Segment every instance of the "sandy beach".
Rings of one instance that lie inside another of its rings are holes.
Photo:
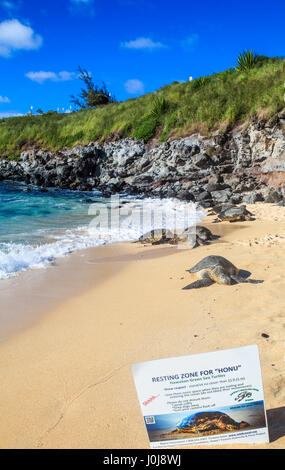
[[[285,207],[259,203],[248,207],[255,217],[255,221],[213,223],[214,216],[207,216],[202,223],[220,238],[210,244],[187,251],[171,245],[152,246],[130,243],[115,244],[79,252],[60,261],[57,266],[23,274],[2,284],[1,322],[4,326],[0,346],[0,448],[150,448],[141,413],[131,372],[131,364],[148,360],[194,354],[255,344],[259,347],[270,436],[270,443],[262,445],[237,445],[231,447],[246,448],[285,448],[285,377],[284,373],[285,289]],[[196,278],[184,271],[209,254],[223,255],[241,269],[251,271],[251,278],[265,281],[259,284],[215,285],[202,289],[183,291],[183,287]]]

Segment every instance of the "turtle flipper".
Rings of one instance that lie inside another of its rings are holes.
[[[211,279],[207,277],[196,281],[182,288],[182,290],[186,290],[198,288],[210,286],[210,285],[214,284],[214,281]]]
[[[231,278],[238,283],[245,283],[256,284],[263,283],[263,280],[259,280],[247,279],[241,276],[233,275],[231,275]]]
[[[158,239],[160,240],[154,241],[150,244],[154,245],[158,245],[166,243],[167,242],[163,239]]]
[[[235,282],[240,283],[249,283],[249,280],[241,276],[232,274],[231,277]]]

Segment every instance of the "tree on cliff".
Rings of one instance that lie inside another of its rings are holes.
[[[93,82],[91,74],[87,70],[83,69],[79,66],[78,68],[79,74],[78,78],[85,84],[78,96],[71,95],[71,102],[77,107],[81,109],[90,108],[95,108],[99,106],[106,105],[116,101],[114,97],[112,97],[110,92],[107,88],[104,81],[100,87]]]

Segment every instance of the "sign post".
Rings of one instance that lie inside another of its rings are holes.
[[[268,434],[260,362],[257,344],[238,348],[193,355],[162,359],[131,365],[139,401],[150,443],[150,447],[154,449],[188,445],[252,443],[261,443],[268,442]]]

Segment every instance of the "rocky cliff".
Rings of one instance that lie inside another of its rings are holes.
[[[118,192],[159,197],[177,197],[181,199],[199,201],[206,208],[218,202],[229,202],[238,203],[243,201],[250,203],[257,201],[280,202],[285,196],[285,143],[284,134],[285,110],[268,120],[253,119],[247,126],[241,125],[222,134],[217,132],[206,138],[197,134],[184,139],[148,145],[143,142],[129,138],[100,145],[95,143],[54,152],[33,149],[21,153],[18,161],[0,160],[0,179],[14,180],[45,187],[56,187],[78,190],[98,189],[107,195]]]

